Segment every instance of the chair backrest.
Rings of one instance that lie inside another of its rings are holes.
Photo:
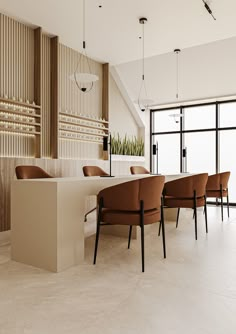
[[[207,173],[204,173],[200,174],[196,174],[181,178],[171,181],[165,183],[164,192],[165,196],[173,196],[177,198],[192,198],[194,193],[194,191],[196,191],[196,195],[197,197],[201,197],[205,195],[206,190],[206,186],[208,178],[208,174]]]
[[[131,174],[150,174],[150,173],[147,169],[142,166],[131,166],[130,168]]]
[[[99,176],[108,175],[104,170],[97,166],[83,166],[83,170],[84,176]]]
[[[15,169],[17,179],[29,179],[46,178],[52,178],[52,176],[50,175],[41,168],[37,166],[29,165],[20,165],[22,166],[17,166]]]
[[[98,195],[98,201],[103,197],[103,206],[110,209],[114,210],[131,211],[138,211],[140,208],[140,201],[143,200],[144,202],[144,210],[156,209],[160,208],[161,202],[161,198],[165,180],[165,176],[153,176],[127,182],[106,188],[100,191]]]
[[[208,191],[211,190],[220,191],[221,184],[223,189],[227,189],[228,187],[228,183],[230,175],[230,172],[228,171],[226,172],[219,173],[212,175],[211,174],[208,178],[208,181],[206,187],[206,188]]]

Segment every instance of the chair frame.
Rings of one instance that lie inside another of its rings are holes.
[[[92,165],[93,166],[89,166],[85,165],[87,166],[83,166],[82,170],[83,170],[84,177],[99,176],[109,176],[109,174],[104,171],[101,167]],[[86,169],[89,168],[93,169],[95,166],[96,170],[100,172],[100,174],[96,173],[96,175],[87,175],[86,173]],[[93,208],[87,212],[84,216],[84,222],[87,222],[87,217],[90,213],[94,212],[97,208],[98,207],[95,207]]]
[[[141,166],[130,166],[130,171],[132,175],[139,175],[146,174],[150,174],[150,173],[145,167]],[[139,171],[140,172],[137,172],[137,168]],[[135,171],[136,169],[136,173]]]
[[[49,174],[46,171],[40,167],[36,165],[19,165],[15,167],[15,171],[17,179],[26,179],[49,178],[54,178]],[[31,175],[31,177],[26,177],[23,175],[22,174],[23,169],[25,173],[26,170],[30,170],[30,169],[34,170],[42,174],[40,176],[35,177]]]
[[[222,182],[221,184],[220,182],[220,189],[215,190],[213,189],[206,189],[206,196],[210,198],[211,198],[211,196],[207,196],[207,191],[208,193],[215,192],[220,192],[220,197],[217,197],[215,198],[218,199],[220,198],[221,204],[221,217],[223,222],[223,197],[226,197],[227,199],[227,209],[228,219],[229,217],[229,193],[228,188],[227,186],[224,190]],[[208,177],[224,174],[230,172],[221,172],[223,173],[219,173],[211,175]],[[227,195],[225,196],[223,196],[223,192],[226,191]],[[230,178],[230,173],[229,176]]]
[[[202,198],[202,196],[197,197],[197,193],[195,189],[193,191],[193,197],[178,197],[178,200],[186,200],[193,201],[193,214],[195,225],[195,240],[197,240],[198,235],[197,222],[198,224],[197,217],[197,200],[198,198]],[[206,193],[204,196],[204,203],[205,221],[206,233],[208,233],[208,225],[207,212],[206,197]],[[180,207],[178,207],[176,222],[176,228],[178,227],[179,215],[180,211]],[[165,204],[165,189],[164,187],[163,194],[163,201]],[[159,231],[158,235],[160,235],[161,228],[161,224],[159,224]],[[166,206],[167,208],[169,207],[167,206]]]
[[[144,240],[144,201],[140,199],[140,208],[139,212],[140,218],[140,223],[139,225],[141,229],[141,248],[142,268],[142,272],[146,271],[145,270],[145,261]],[[95,266],[96,262],[98,245],[99,241],[100,229],[101,226],[107,226],[107,225],[111,226],[111,225],[107,223],[103,223],[101,220],[101,215],[103,207],[103,199],[101,196],[99,203],[97,221],[96,237],[95,242],[94,258],[93,263]],[[164,216],[163,205],[163,199],[161,199],[161,215],[160,224],[162,227],[162,232],[163,250],[164,258],[166,258],[166,253],[165,232]],[[128,249],[130,248],[130,244],[132,232],[132,226],[131,224],[129,230],[128,245]]]

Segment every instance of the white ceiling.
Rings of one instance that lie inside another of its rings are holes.
[[[217,19],[215,22],[206,11],[201,0],[86,0],[86,30],[87,52],[89,56],[103,62],[108,62],[114,65],[132,61],[141,57],[141,42],[139,38],[142,27],[138,22],[139,17],[144,16],[148,18],[148,23],[145,27],[145,53],[147,57],[170,52],[177,47],[182,49],[236,36],[236,0],[211,0],[210,5]],[[82,0],[0,0],[0,12],[1,12],[37,26],[42,26],[47,33],[60,36],[60,41],[70,47],[81,50],[82,42]],[[102,4],[102,9],[97,7]]]

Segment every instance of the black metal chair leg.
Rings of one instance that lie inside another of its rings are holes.
[[[207,213],[207,209],[206,200],[206,196],[205,198],[205,202],[204,206],[205,218],[206,232],[207,234],[208,232],[208,228]]]
[[[222,222],[223,220],[223,190],[222,185],[220,185],[220,189],[221,203],[221,212]]]
[[[197,240],[197,216],[196,201],[196,191],[194,191],[194,211],[195,225],[195,240]]]
[[[130,225],[129,232],[128,245],[128,250],[130,247],[132,233],[132,225]]]
[[[161,219],[160,223],[162,226],[162,236],[163,246],[163,250],[164,258],[166,258],[166,251],[165,236],[165,227],[164,220],[164,216],[163,203],[161,206]]]
[[[100,230],[100,221],[98,221],[97,224],[96,239],[95,243],[94,258],[93,264],[95,265],[96,263],[97,251],[99,238]]]
[[[227,205],[228,217],[229,219],[229,201],[228,188],[227,190]]]
[[[161,220],[159,223],[159,227],[158,236],[160,236],[161,228]]]
[[[178,208],[176,222],[176,229],[178,227],[178,223],[179,219],[180,208]]]
[[[100,198],[99,208],[98,212],[97,223],[96,238],[95,242],[94,259],[93,263],[95,266],[96,262],[97,253],[99,238],[100,231],[100,227],[101,213],[103,204],[103,200],[104,199]]]
[[[143,201],[140,201],[140,219],[141,235],[141,248],[142,264],[142,271],[143,273],[145,269],[144,250],[144,206]]]
[[[84,222],[87,222],[87,216],[91,213],[97,209],[97,207],[94,208],[87,212],[84,216]]]

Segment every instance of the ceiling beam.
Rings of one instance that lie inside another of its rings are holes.
[[[139,127],[145,127],[145,120],[144,113],[141,113],[141,112],[138,107],[136,107],[133,101],[130,97],[127,89],[121,78],[121,77],[116,67],[112,66],[111,68],[110,66],[110,72],[114,80],[117,85],[120,92],[128,107]]]

